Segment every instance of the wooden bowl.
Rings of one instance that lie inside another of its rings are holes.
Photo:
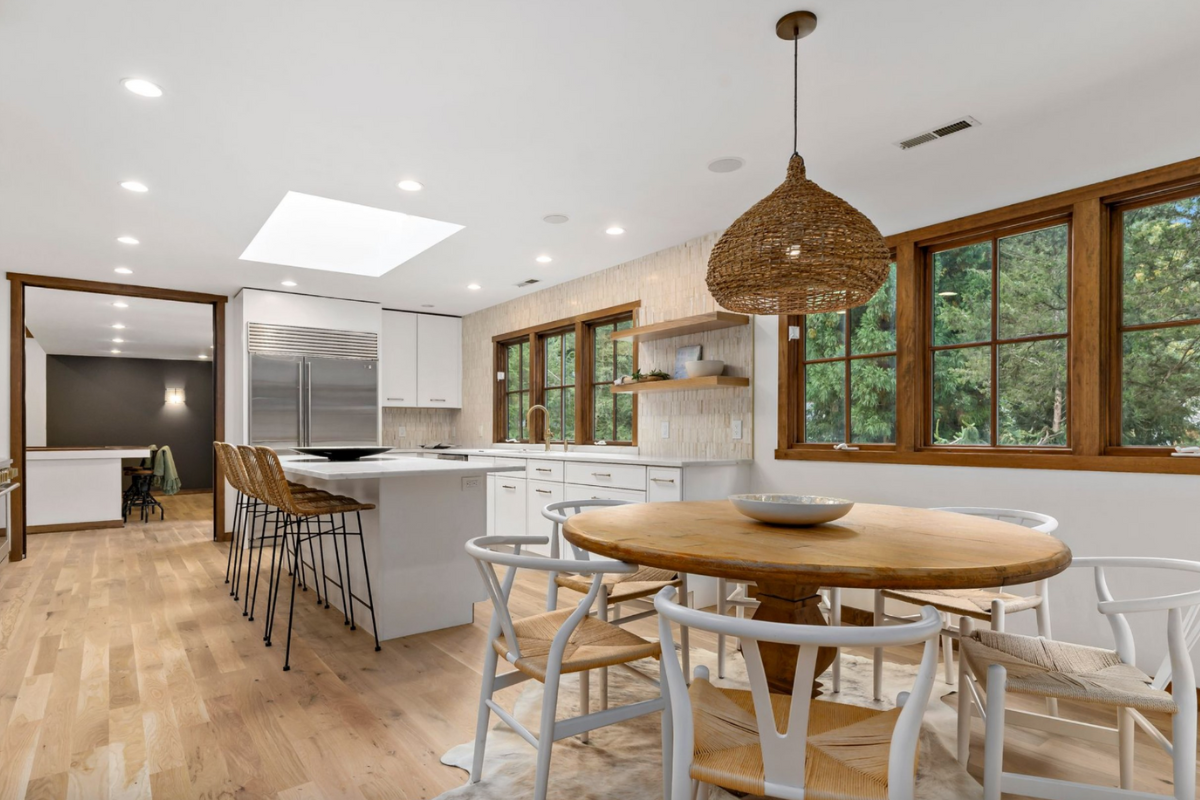
[[[829,522],[845,516],[855,505],[852,501],[831,497],[785,494],[743,494],[730,496],[729,500],[740,513],[757,520],[771,524],[786,526],[809,526]]]

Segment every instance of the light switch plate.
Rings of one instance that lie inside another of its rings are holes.
[[[742,420],[738,419],[731,420],[732,439],[737,440],[742,439],[743,433]]]
[[[669,421],[662,421],[660,426],[661,434],[661,439],[669,439],[670,435],[670,425]]]
[[[479,476],[464,476],[461,480],[461,487],[463,491],[478,489],[482,486],[482,478]]]
[[[402,439],[407,437],[406,426],[399,426],[397,430],[397,436]]]

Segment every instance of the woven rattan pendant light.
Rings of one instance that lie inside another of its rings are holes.
[[[804,161],[796,147],[797,127],[794,127],[794,147],[784,183],[735,221],[715,245],[708,264],[707,285],[715,300],[727,310],[753,314],[805,314],[843,310],[866,303],[882,285],[889,273],[889,251],[878,229],[853,206],[807,179]],[[794,126],[798,111],[798,41],[816,28],[816,16],[802,10],[781,18],[775,27],[779,37],[794,42]]]

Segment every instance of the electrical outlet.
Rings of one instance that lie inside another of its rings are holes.
[[[670,435],[670,422],[665,420],[661,422],[660,430],[662,439],[669,439]]]
[[[732,439],[737,440],[742,439],[743,433],[742,420],[738,419],[731,420]]]
[[[402,439],[406,438],[407,434],[406,427],[404,426],[399,426],[397,430],[397,434],[398,438]]]
[[[461,479],[461,487],[463,491],[466,491],[480,488],[482,484],[482,478],[479,476],[466,476]]]

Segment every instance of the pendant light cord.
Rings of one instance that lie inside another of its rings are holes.
[[[797,27],[793,40],[794,44],[794,61],[793,122],[793,156],[798,156],[798,52],[799,30]]]

